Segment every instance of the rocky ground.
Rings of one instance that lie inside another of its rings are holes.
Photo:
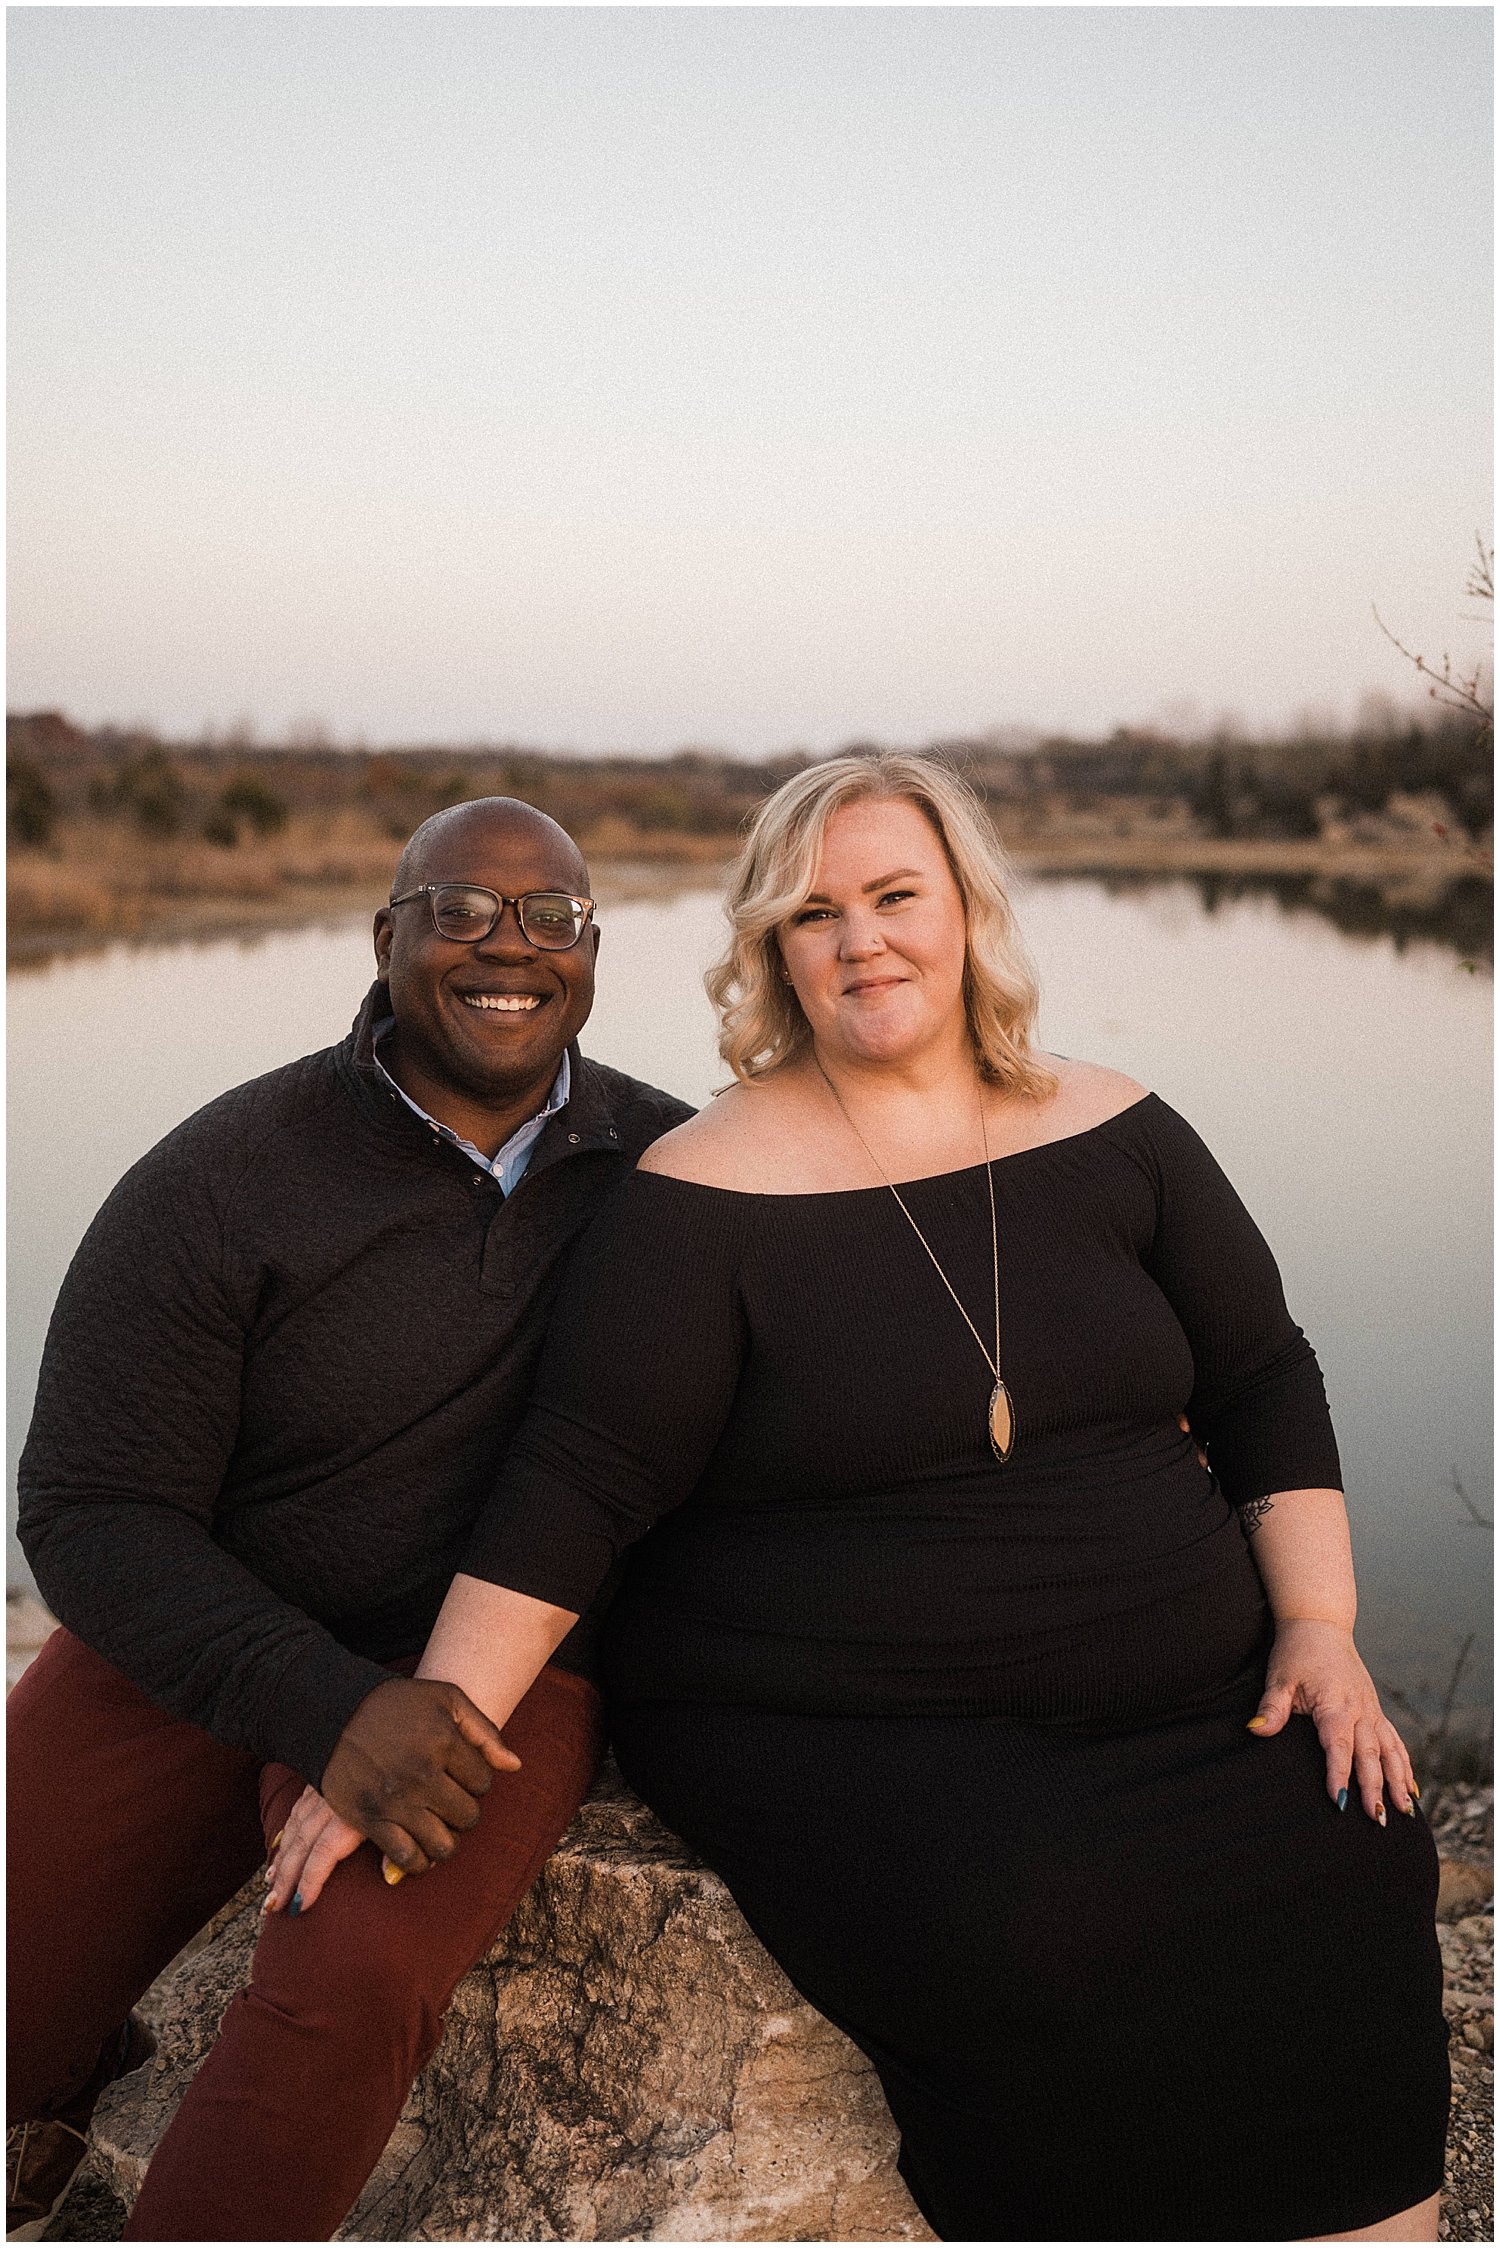
[[[1439,1907],[1439,1940],[1444,1966],[1444,2005],[1453,2033],[1450,2049],[1454,2082],[1441,2239],[1494,2240],[1493,2065],[1494,1993],[1492,1860],[1493,1856],[1493,1788],[1457,1785],[1432,1794],[1431,1823],[1444,1862]]]

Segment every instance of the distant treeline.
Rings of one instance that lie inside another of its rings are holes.
[[[1223,739],[1187,744],[1121,728],[1101,745],[1059,738],[1030,751],[999,756],[982,745],[942,744],[971,765],[993,797],[1025,800],[1058,791],[1080,810],[1092,800],[1137,797],[1184,803],[1208,834],[1225,837],[1312,837],[1334,822],[1387,813],[1394,798],[1440,797],[1452,824],[1477,840],[1493,822],[1492,738],[1466,717],[1446,714],[1428,723],[1262,744]]]
[[[644,833],[715,837],[734,830],[765,794],[807,760],[796,757],[753,762],[691,751],[665,758],[581,757],[513,748],[405,748],[379,751],[165,742],[139,731],[77,728],[56,712],[7,716],[7,778],[11,841],[44,845],[58,825],[83,817],[123,822],[156,839],[201,836],[228,849],[241,839],[274,834],[294,815],[356,810],[370,816],[392,840],[403,840],[423,817],[447,804],[487,794],[519,795],[581,833],[612,819]]]
[[[166,741],[139,730],[81,729],[55,711],[7,718],[7,794],[11,843],[45,849],[58,829],[81,819],[118,823],[147,839],[204,841],[225,851],[275,835],[293,816],[357,811],[394,841],[442,805],[493,792],[521,796],[594,842],[730,838],[771,788],[812,760],[804,753],[755,760],[690,749],[666,757],[584,756],[515,748],[396,748],[381,750]],[[1491,741],[1457,716],[1268,744],[1221,738],[1192,744],[1122,728],[1101,743],[1059,738],[1016,749],[989,738],[944,740],[928,746],[957,763],[994,804],[1035,816],[1087,814],[1101,805],[1149,808],[1189,818],[1198,833],[1214,837],[1303,838],[1396,816],[1480,839],[1493,824]]]

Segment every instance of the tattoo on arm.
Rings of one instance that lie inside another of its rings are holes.
[[[1237,1509],[1242,1529],[1247,1538],[1252,1537],[1272,1508],[1274,1502],[1269,1496],[1262,1496],[1240,1504]]]

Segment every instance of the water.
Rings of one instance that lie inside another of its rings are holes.
[[[1477,1635],[1459,1701],[1489,1701],[1491,1533],[1473,1523],[1454,1483],[1490,1518],[1490,983],[1438,945],[1352,937],[1313,915],[1287,915],[1270,896],[1240,897],[1211,909],[1186,881],[1125,891],[1074,879],[1020,884],[1016,903],[1043,976],[1045,1045],[1119,1066],[1155,1089],[1200,1128],[1276,1249],[1294,1313],[1318,1345],[1343,1450],[1362,1592],[1361,1640],[1372,1669],[1431,1707],[1468,1632]],[[242,940],[107,951],[9,978],[10,1237],[9,1452],[12,1491],[50,1305],[88,1218],[118,1176],[155,1139],[217,1091],[344,1034],[371,973],[367,918]],[[717,891],[692,886],[671,894],[621,899],[604,911],[598,1004],[583,1044],[595,1055],[701,1103],[723,1079],[700,977],[723,932]],[[12,1541],[10,1576],[26,1575]]]

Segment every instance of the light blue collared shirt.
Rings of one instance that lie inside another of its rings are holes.
[[[377,1070],[415,1115],[438,1132],[440,1136],[462,1152],[495,1180],[505,1197],[510,1195],[523,1177],[536,1142],[549,1118],[566,1106],[572,1088],[569,1055],[564,1051],[545,1107],[515,1131],[492,1159],[422,1108],[385,1070],[378,1053],[379,1042],[395,1025],[395,1016],[389,1016],[373,1028],[372,1045]]]

